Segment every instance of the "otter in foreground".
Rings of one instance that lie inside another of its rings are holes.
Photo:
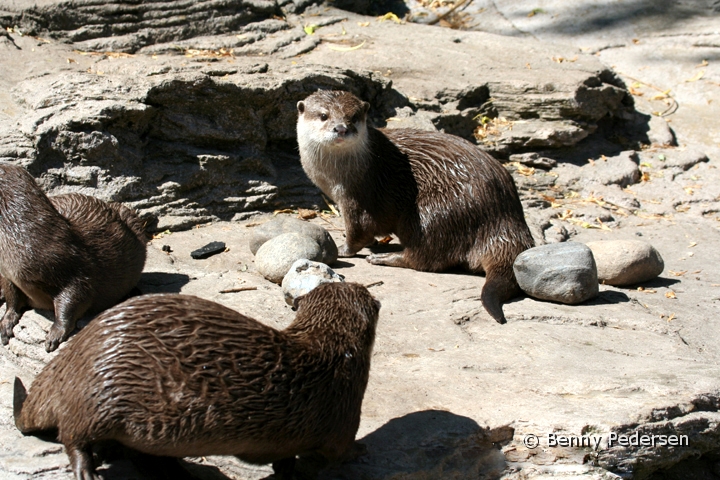
[[[35,379],[27,397],[19,378],[15,380],[14,418],[17,428],[24,433],[56,429],[78,480],[96,479],[89,449],[93,443],[110,439],[147,454],[173,457],[219,455],[233,455],[254,464],[272,463],[277,478],[291,480],[296,455],[318,453],[330,460],[342,460],[354,444],[367,382],[380,305],[361,284],[333,283],[320,286],[296,300],[297,313],[293,322],[281,332],[218,304],[192,296],[159,294],[135,297],[101,314],[71,340]]]
[[[135,287],[140,278],[146,258],[146,245],[148,240],[143,223],[132,210],[118,203],[107,203],[96,198],[79,194],[69,194],[47,197],[29,173],[22,167],[0,163],[0,290],[7,304],[6,311],[0,323],[0,339],[5,345],[13,335],[13,329],[25,311],[31,308],[54,310],[55,320],[46,338],[45,347],[48,352],[55,350],[74,330],[77,319],[88,313],[97,313],[118,303]]]
[[[345,220],[346,242],[339,250],[339,257],[350,257],[373,242],[375,237],[395,233],[404,247],[401,253],[375,254],[366,257],[370,263],[429,271],[440,271],[459,266],[476,273],[486,272],[486,279],[481,295],[482,305],[498,323],[506,323],[501,304],[521,293],[513,272],[513,262],[518,254],[534,245],[512,177],[498,161],[469,142],[453,135],[409,129],[376,129],[365,124],[369,105],[348,92],[334,91],[319,91],[298,103],[297,133],[302,166],[309,177],[323,192],[339,204]]]

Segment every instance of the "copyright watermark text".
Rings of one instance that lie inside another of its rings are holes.
[[[524,435],[523,444],[529,449],[534,449],[541,446],[550,447],[564,447],[591,448],[596,451],[617,446],[623,447],[656,446],[689,446],[689,439],[687,435],[663,435],[634,433],[629,435],[624,435],[613,432],[604,435],[574,435],[551,433],[541,436],[530,434]]]

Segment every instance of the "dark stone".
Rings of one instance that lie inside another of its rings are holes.
[[[190,254],[193,259],[205,259],[211,256],[224,252],[226,248],[226,244],[223,242],[219,242],[215,241],[210,243],[199,249],[192,251]]]

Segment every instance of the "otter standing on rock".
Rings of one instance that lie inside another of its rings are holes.
[[[296,300],[297,313],[293,322],[281,332],[216,303],[190,296],[163,294],[135,297],[101,314],[71,340],[36,378],[28,395],[19,379],[15,380],[14,418],[17,428],[24,433],[57,429],[77,480],[95,479],[91,453],[92,443],[113,439],[129,447],[151,455],[178,457],[188,456],[233,455],[255,464],[272,463],[278,479],[292,479],[296,454],[319,453],[330,460],[341,459],[350,452],[359,425],[362,401],[367,384],[380,303],[362,285],[347,283],[324,284]]]
[[[46,338],[45,347],[48,352],[55,350],[74,330],[77,319],[87,313],[96,313],[115,305],[133,289],[139,280],[145,263],[147,238],[143,223],[132,210],[118,203],[107,203],[96,198],[78,194],[70,194],[47,197],[29,173],[22,167],[0,163],[0,290],[7,304],[6,311],[0,323],[0,340],[7,345],[24,311],[33,308],[54,310],[55,320]]]
[[[513,271],[513,262],[518,254],[534,245],[512,177],[498,161],[463,139],[449,134],[408,129],[376,129],[366,125],[366,116],[369,105],[348,92],[320,90],[297,104],[299,115],[297,129],[302,166],[312,181],[327,195],[339,204],[346,223],[346,243],[339,251],[339,257],[349,257],[373,242],[375,237],[395,233],[404,247],[401,253],[375,254],[366,257],[370,263],[438,272],[459,265],[473,272],[486,272],[486,280],[480,298],[487,312],[500,323],[506,323],[501,304],[520,293]]]

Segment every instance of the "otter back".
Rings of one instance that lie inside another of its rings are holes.
[[[379,306],[363,286],[343,283],[321,286],[299,299],[297,317],[287,329],[279,331],[213,302],[189,296],[165,294],[136,297],[104,312],[73,338],[36,378],[25,401],[15,401],[16,423],[25,432],[57,428],[78,475],[92,473],[88,450],[93,441],[112,439],[143,452],[163,456],[235,455],[251,463],[287,462],[299,454],[318,452],[332,459],[342,458],[352,444],[359,424],[361,404],[367,383]]]

